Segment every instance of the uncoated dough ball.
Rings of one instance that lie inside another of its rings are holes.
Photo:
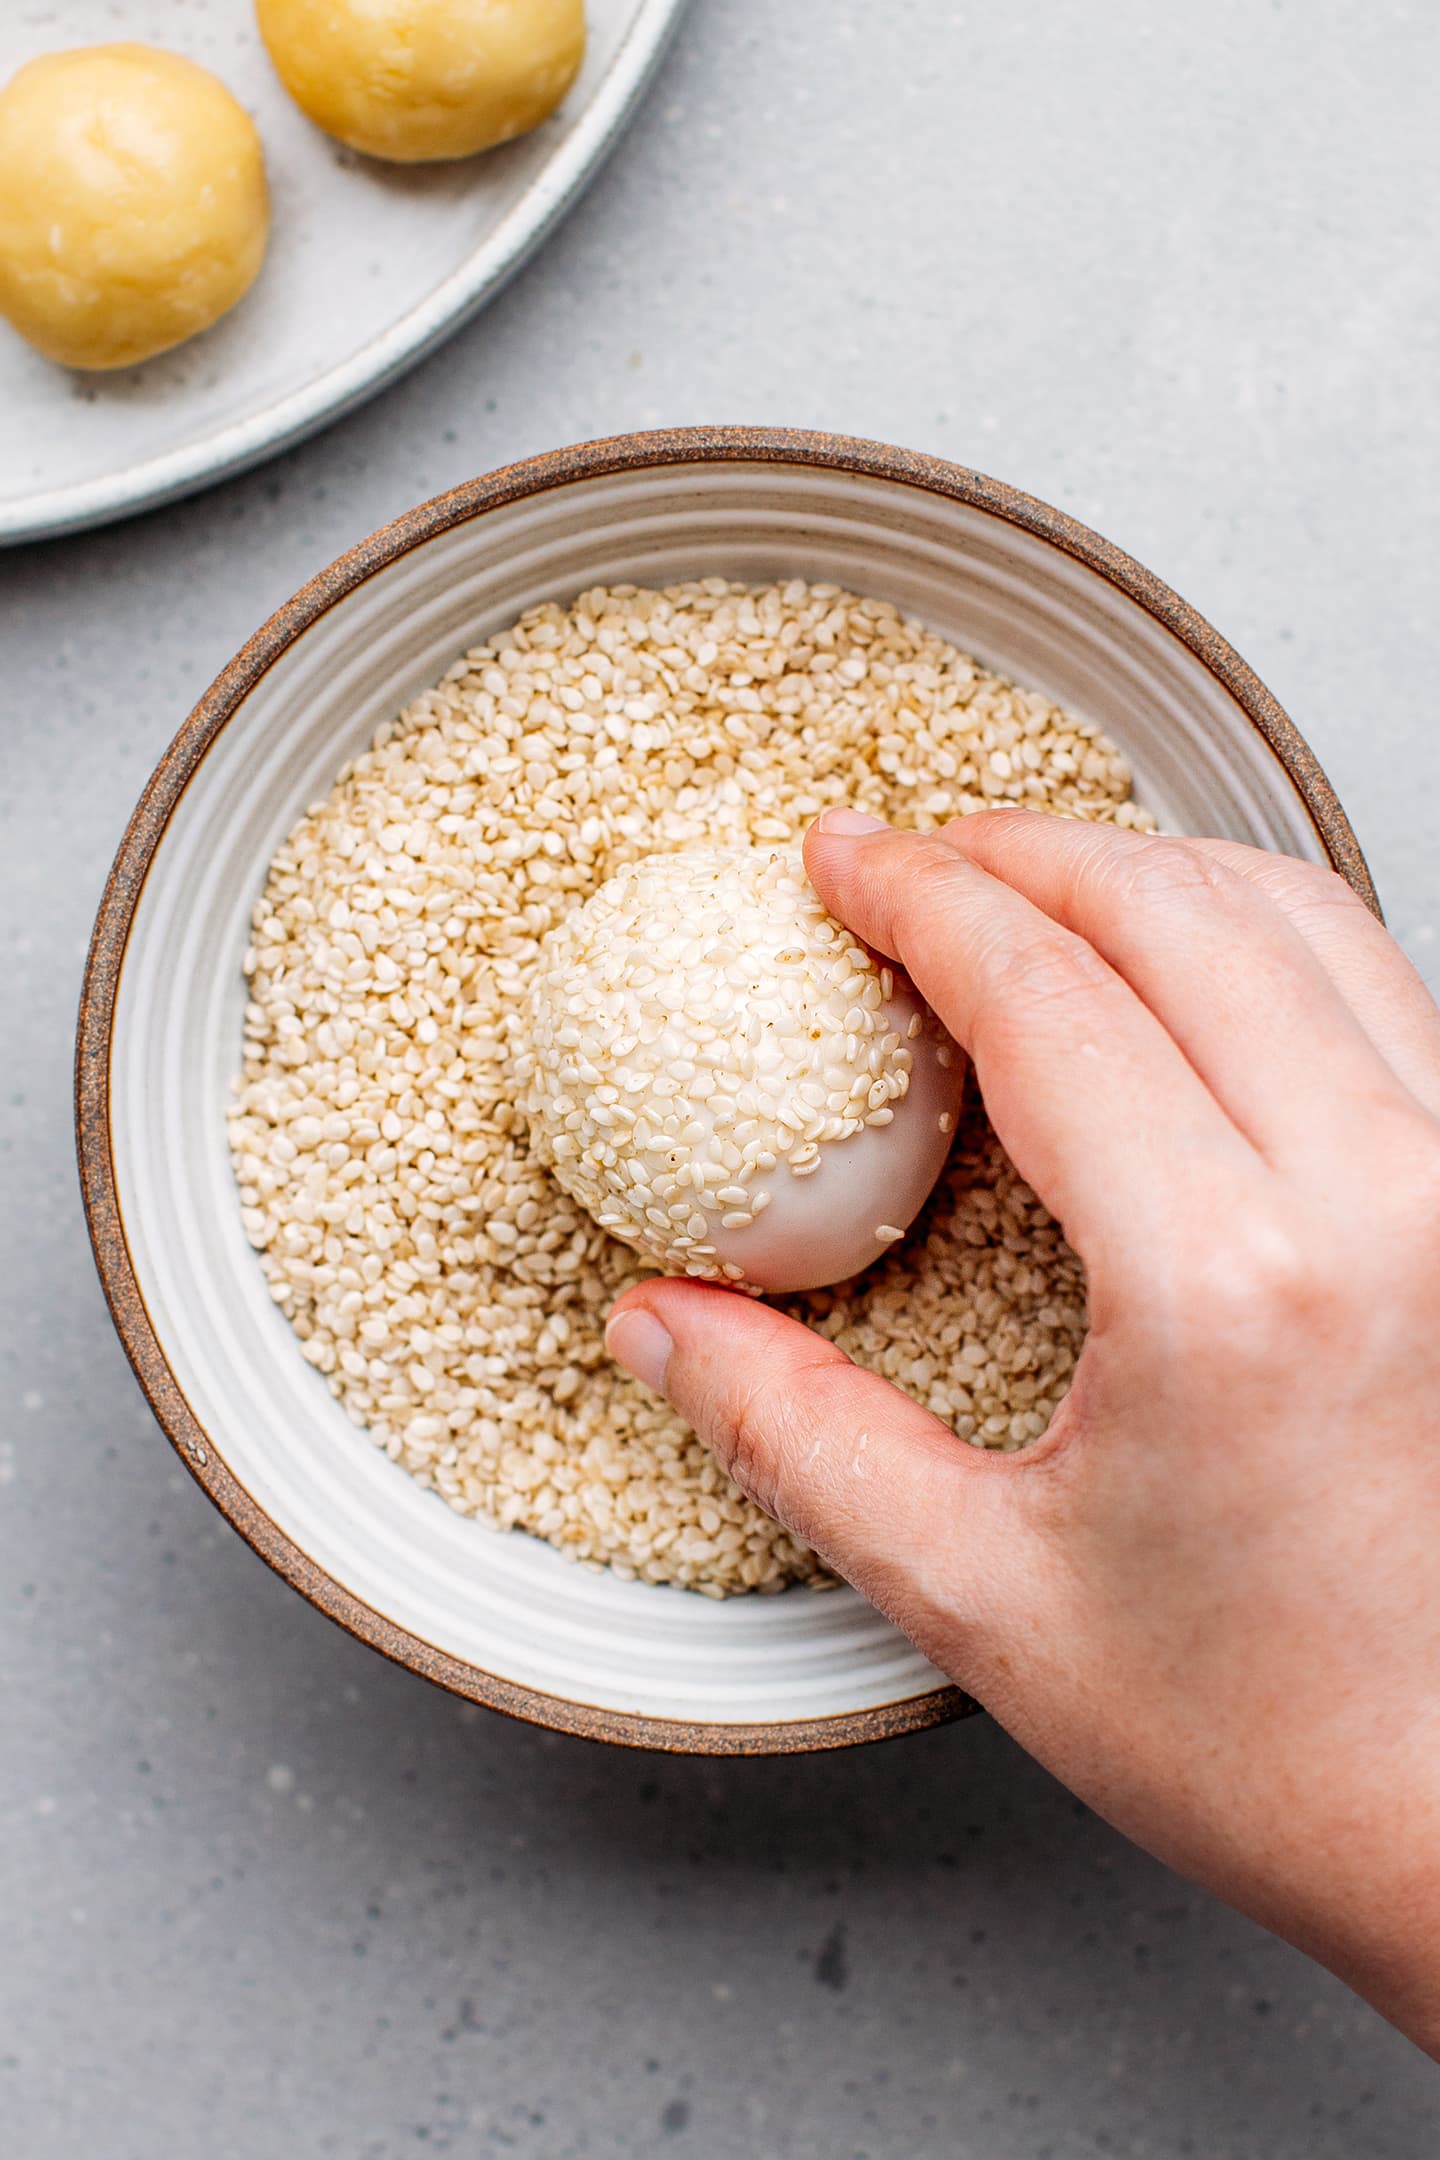
[[[240,299],[259,272],[268,236],[268,200],[262,149],[253,123],[223,84],[202,67],[178,55],[138,44],[116,43],[45,55],[22,67],[0,94],[0,311],[28,341],[51,359],[81,369],[119,368],[163,351],[211,325]]]
[[[284,85],[308,116],[330,134],[359,151],[390,161],[419,162],[463,157],[517,137],[536,126],[559,104],[578,74],[585,45],[584,0],[256,0],[258,26]]]

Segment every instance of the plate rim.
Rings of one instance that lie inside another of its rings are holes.
[[[464,482],[388,522],[315,575],[261,625],[202,695],[159,760],[127,825],[99,903],[82,982],[75,1051],[74,1092],[77,1157],[88,1232],[110,1315],[146,1400],[188,1471],[253,1550],[313,1605],[359,1640],[450,1692],[540,1726],[637,1748],[709,1755],[800,1753],[868,1743],[950,1722],[981,1707],[952,1683],[895,1703],[804,1720],[741,1722],[679,1720],[598,1707],[524,1685],[450,1655],[369,1606],[312,1559],[239,1484],[184,1395],[148,1313],[119,1206],[110,1117],[110,1066],[118,985],[144,882],[189,779],[256,683],[309,626],[361,584],[440,533],[527,496],[628,471],[718,463],[791,464],[875,477],[960,501],[1029,532],[1093,569],[1182,642],[1234,698],[1296,787],[1331,865],[1379,917],[1378,897],[1357,838],[1329,780],[1295,724],[1226,639],[1155,575],[1065,512],[971,468],[887,444],[806,430],[717,426],[627,434],[551,451]]]
[[[0,504],[0,548],[40,541],[91,529],[173,502],[254,467],[353,411],[415,367],[494,297],[539,247],[598,175],[648,88],[690,0],[635,0],[629,24],[588,105],[493,231],[420,301],[348,357],[243,419],[215,429],[195,442],[98,479],[42,488]]]

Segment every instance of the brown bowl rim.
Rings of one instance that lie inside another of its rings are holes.
[[[699,463],[787,463],[873,477],[951,498],[1025,530],[1096,571],[1182,642],[1235,699],[1295,785],[1330,862],[1378,915],[1380,904],[1360,847],[1332,786],[1296,726],[1250,668],[1205,619],[1136,561],[1067,514],[979,471],[890,445],[809,430],[705,426],[615,436],[548,452],[460,484],[390,521],[313,577],[256,631],[200,698],[153,771],[123,836],[99,906],[83,979],[76,1047],[75,1112],[80,1181],[91,1242],[111,1318],[148,1403],[186,1468],[252,1549],[323,1614],[382,1654],[456,1695],[544,1727],[631,1747],[713,1755],[792,1753],[844,1747],[914,1732],[970,1714],[980,1705],[951,1684],[899,1703],[812,1719],[754,1723],[693,1722],[604,1709],[521,1685],[452,1656],[393,1622],[344,1588],[287,1535],[234,1478],[182,1393],[144,1303],[118,1203],[110,1121],[110,1064],[117,987],[144,879],[183,791],[214,740],[273,662],[329,608],[398,558],[446,530],[518,499],[622,472]]]

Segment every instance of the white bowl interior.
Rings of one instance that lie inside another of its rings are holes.
[[[523,1534],[500,1535],[452,1513],[356,1431],[302,1358],[241,1231],[223,1117],[238,1058],[248,917],[275,845],[377,727],[471,644],[537,601],[620,580],[657,585],[715,573],[754,582],[798,574],[890,598],[999,669],[1103,724],[1133,760],[1139,795],[1169,829],[1212,832],[1321,861],[1324,852],[1303,801],[1240,707],[1181,642],[1100,575],[995,515],[891,481],[759,463],[675,467],[587,479],[494,510],[418,546],[329,609],[269,668],[219,735],[178,803],[148,872],[123,964],[112,1039],[112,1128],[119,1203],[140,1289],[160,1343],[195,1416],[238,1481],[289,1538],[359,1600],[428,1643],[491,1674],[589,1706],[703,1723],[793,1721],[902,1702],[934,1689],[941,1676],[852,1592],[713,1601],[585,1570]]]

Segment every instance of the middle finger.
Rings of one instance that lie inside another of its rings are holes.
[[[1383,1106],[1414,1106],[1312,949],[1265,893],[1217,859],[1179,839],[1147,836],[1082,821],[1006,811],[965,817],[944,828],[945,843],[1030,899],[1044,913],[1090,942],[1155,1015],[1237,1125],[1269,1161],[1282,1162],[1316,1145],[1353,1146],[1361,1117]]]

